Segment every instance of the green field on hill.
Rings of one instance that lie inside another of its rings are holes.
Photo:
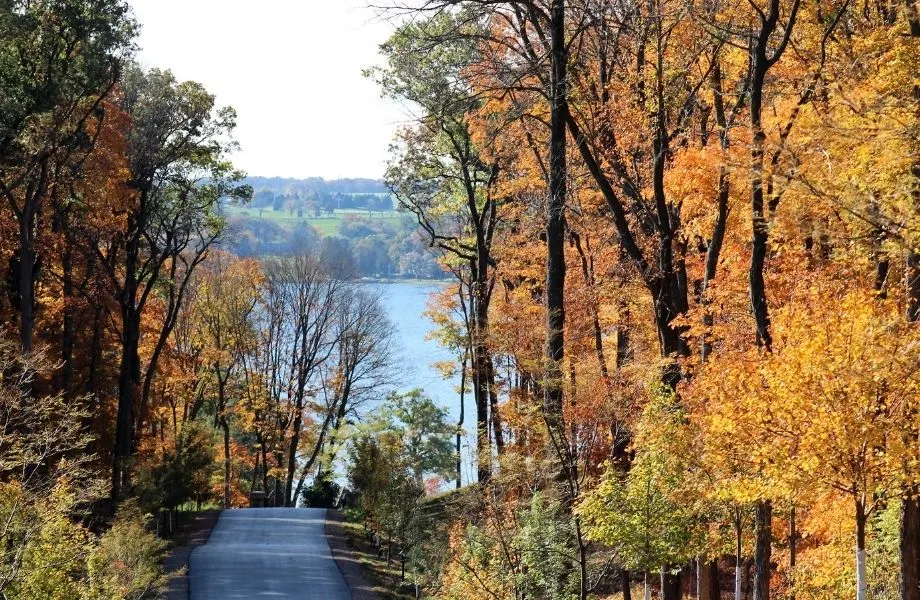
[[[334,235],[338,234],[342,224],[349,218],[353,217],[368,221],[380,221],[399,224],[406,214],[395,211],[370,211],[362,209],[336,209],[332,215],[324,213],[319,217],[305,214],[301,217],[287,210],[276,211],[269,207],[261,209],[250,207],[231,206],[224,209],[229,217],[242,216],[269,221],[286,228],[291,229],[300,223],[306,222],[315,228],[323,235]]]

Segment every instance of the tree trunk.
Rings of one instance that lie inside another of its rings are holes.
[[[494,363],[487,345],[484,347],[485,357],[484,363],[485,369],[485,381],[487,396],[489,400],[489,411],[493,437],[497,454],[500,456],[504,453],[504,438],[501,417],[498,404],[498,392],[495,384]]]
[[[742,537],[743,533],[740,513],[736,515],[735,528],[735,534],[736,538],[735,551],[735,569],[734,592],[734,600],[741,600],[742,596],[743,568],[742,565],[743,558],[742,554],[743,548],[742,544],[743,540]]]
[[[696,563],[697,573],[697,600],[719,600],[719,590],[718,567],[716,560],[707,560],[702,558],[698,558]]]
[[[231,508],[231,464],[230,441],[230,434],[229,425],[225,414],[220,416],[220,425],[223,432],[223,441],[224,463],[223,475],[224,479],[223,486],[223,506],[225,510]]]
[[[791,585],[790,600],[795,600],[796,596],[795,591],[795,583],[796,585],[795,575],[797,555],[797,540],[798,534],[796,520],[796,510],[794,506],[790,509],[789,526],[789,572],[791,580]]]
[[[134,407],[135,394],[140,380],[138,347],[140,334],[140,318],[130,303],[122,308],[122,348],[119,374],[115,450],[111,498],[116,501],[122,500],[122,495],[130,486],[129,462],[133,445]]]
[[[772,543],[772,502],[768,500],[762,500],[757,503],[755,514],[755,531],[756,535],[755,548],[754,600],[769,600],[770,590]]]
[[[619,573],[621,591],[623,600],[632,600],[631,593],[631,580],[630,573],[628,569],[622,568]]]
[[[563,418],[563,386],[562,363],[564,356],[564,329],[565,317],[564,292],[566,269],[564,251],[564,237],[565,231],[564,210],[567,193],[566,137],[567,93],[567,52],[565,44],[565,0],[552,0],[550,8],[551,66],[550,86],[551,118],[549,153],[549,195],[547,203],[546,237],[547,241],[546,284],[546,336],[545,359],[546,363],[543,411],[551,441],[564,472],[569,468],[565,450],[566,436]]]
[[[484,327],[479,311],[481,310],[481,299],[479,290],[473,289],[471,293],[472,329],[470,343],[472,354],[472,379],[474,398],[476,409],[476,442],[477,480],[481,483],[487,483],[491,476],[491,439],[489,429],[489,387],[486,372],[485,355],[487,351],[482,332]],[[470,266],[474,289],[480,287],[480,280],[479,269],[483,267],[476,261],[471,261]]]
[[[908,492],[903,499],[899,521],[899,551],[900,559],[899,592],[900,600],[920,600],[920,502],[917,495],[918,489],[916,485],[907,490]],[[906,316],[908,321],[914,323],[920,320],[920,253],[910,251],[907,257],[905,279],[907,302]],[[920,162],[915,166],[917,179],[920,180]]]
[[[37,180],[30,183],[23,192],[24,196],[23,208],[19,215],[19,241],[17,282],[20,308],[20,344],[22,353],[30,353],[33,348],[33,340],[35,300],[34,294],[37,266],[35,242],[36,234],[36,221],[46,189],[48,177],[47,158],[41,164]]]
[[[709,595],[701,600],[720,600],[721,596],[721,585],[719,569],[717,560],[711,560],[708,564],[707,570],[709,574],[708,577],[710,582]]]
[[[296,460],[300,437],[300,431],[302,426],[303,408],[299,401],[296,407],[296,414],[293,421],[291,439],[288,451],[285,482],[284,487],[283,506],[288,507],[293,507],[295,503],[292,495],[296,468]],[[322,433],[325,434],[325,427]]]
[[[868,591],[867,582],[866,547],[866,517],[865,508],[861,500],[857,500],[855,509],[856,531],[856,600],[867,600],[867,595]]]
[[[467,377],[467,356],[464,354],[461,364],[461,377],[460,396],[459,400],[460,406],[459,416],[457,425],[456,440],[456,489],[460,489],[462,485],[462,450],[461,446],[462,438],[462,432],[465,416],[465,389]]]
[[[914,495],[906,498],[902,501],[899,526],[900,532],[899,548],[900,560],[900,569],[899,594],[900,600],[920,600],[920,552],[917,547],[920,542],[920,504]]]
[[[680,571],[675,572],[666,567],[662,567],[661,572],[661,600],[681,600],[682,594],[681,575]]]

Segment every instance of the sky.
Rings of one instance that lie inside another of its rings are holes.
[[[235,136],[242,146],[233,162],[251,175],[294,177],[382,177],[389,143],[397,126],[407,118],[399,107],[380,98],[376,84],[362,76],[362,69],[382,62],[376,50],[394,28],[367,6],[367,0],[130,0],[141,27],[139,60],[144,67],[170,68],[180,80],[196,80],[217,96],[217,104],[234,106],[239,117]]]

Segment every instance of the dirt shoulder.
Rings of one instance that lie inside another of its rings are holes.
[[[328,510],[326,514],[325,529],[325,535],[334,559],[351,591],[355,600],[379,600],[383,597],[378,593],[382,590],[367,580],[363,564],[366,560],[362,552],[353,545],[346,533],[346,527],[342,513],[338,511]]]
[[[167,572],[176,575],[171,579],[165,595],[165,600],[189,600],[189,588],[187,570],[190,555],[195,548],[206,543],[211,532],[218,520],[221,510],[212,510],[195,514],[191,520],[183,524],[179,529],[174,539],[174,547],[166,559],[164,565]]]

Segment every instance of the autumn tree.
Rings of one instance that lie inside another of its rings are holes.
[[[240,260],[224,252],[213,252],[194,283],[196,290],[192,308],[198,323],[196,339],[202,350],[202,362],[206,367],[211,383],[210,387],[216,394],[214,417],[223,434],[224,469],[223,500],[225,508],[230,508],[231,461],[230,446],[230,418],[233,410],[231,397],[237,388],[238,370],[243,355],[252,351],[256,337],[251,316],[257,304],[261,285],[261,273],[258,265],[251,261]]]
[[[479,146],[485,142],[474,140],[472,122],[480,101],[463,72],[479,59],[475,40],[482,25],[475,11],[444,11],[434,16],[412,21],[401,27],[382,48],[387,61],[387,67],[370,71],[386,95],[407,104],[410,110],[418,113],[414,125],[400,132],[386,178],[399,203],[413,213],[430,245],[440,252],[450,271],[472,290],[470,309],[472,361],[472,386],[476,403],[478,479],[485,483],[491,474],[491,439],[500,454],[504,443],[492,354],[489,341],[489,310],[495,283],[495,259],[491,250],[498,223],[498,207],[502,200],[496,196],[495,183],[500,166],[496,160],[487,158]]]
[[[205,259],[211,246],[220,238],[225,224],[217,212],[218,202],[225,197],[247,199],[252,189],[239,183],[243,176],[227,161],[227,153],[235,147],[229,136],[235,125],[235,113],[231,108],[215,109],[215,98],[194,82],[178,83],[169,71],[145,71],[133,66],[125,75],[117,106],[131,118],[131,128],[127,135],[128,195],[125,211],[120,216],[124,230],[112,242],[113,247],[100,249],[121,311],[121,349],[115,454],[111,496],[118,499],[129,482],[128,460],[134,451],[137,427],[146,419],[152,380],[195,268]],[[155,290],[165,298],[157,330],[149,332],[155,341],[146,366],[141,364],[140,347],[142,318]],[[165,283],[165,291],[157,289]]]
[[[120,0],[92,0],[70,3],[9,0],[3,4],[0,20],[0,69],[5,74],[0,93],[4,97],[0,127],[0,191],[16,224],[18,238],[16,252],[10,261],[10,296],[19,313],[20,342],[23,352],[32,351],[36,309],[35,286],[41,264],[36,241],[49,224],[41,219],[42,209],[64,173],[78,169],[94,145],[93,132],[104,117],[104,101],[112,92],[133,50],[133,39],[136,28],[128,4]]]

